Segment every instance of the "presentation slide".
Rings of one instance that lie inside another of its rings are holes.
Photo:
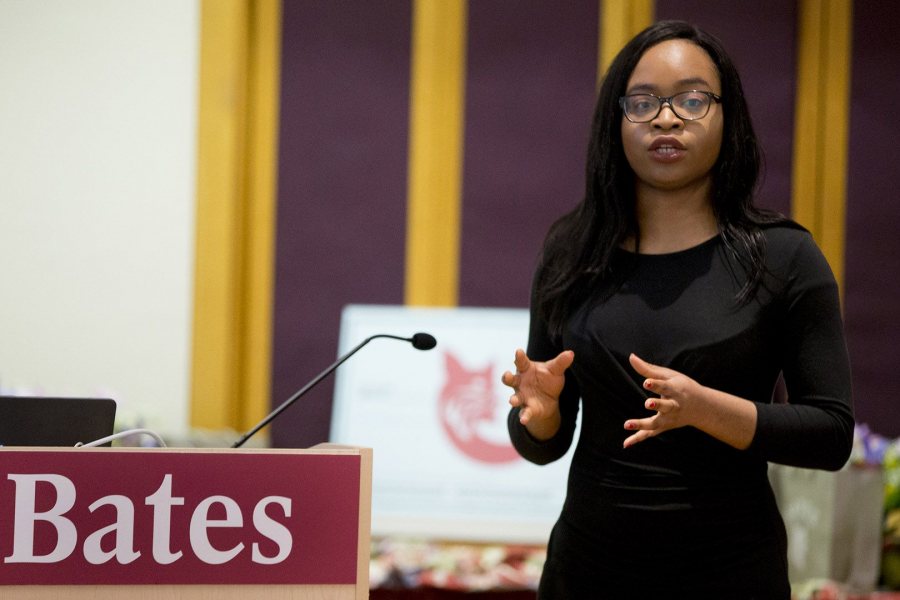
[[[373,536],[402,536],[435,539],[515,543],[545,543],[564,501],[571,450],[560,461],[542,467],[521,459],[510,444],[507,430],[508,400],[512,391],[499,381],[504,370],[513,370],[514,350],[527,344],[528,318],[527,310],[466,308],[441,309],[388,306],[349,305],[342,313],[339,354],[344,354],[370,336],[381,333],[409,337],[420,331],[435,336],[438,346],[426,352],[415,349],[410,343],[388,339],[375,339],[337,370],[331,442],[373,447]]]

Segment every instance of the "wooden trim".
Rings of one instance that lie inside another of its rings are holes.
[[[360,485],[358,530],[359,534],[358,540],[357,600],[367,600],[369,596],[369,585],[371,554],[371,513],[373,452],[371,448],[356,448],[360,456]]]
[[[598,51],[598,73],[597,77],[598,85],[615,56],[632,37],[654,22],[655,4],[654,0],[600,0],[600,41]]]
[[[190,420],[191,426],[212,429],[247,429],[266,415],[269,402],[271,343],[271,308],[273,281],[281,11],[281,0],[202,0],[201,9],[200,71],[194,309]]]
[[[458,303],[459,256],[461,217],[461,182],[463,142],[467,0],[448,0],[439,2],[415,0],[413,10],[408,198],[406,263],[405,274],[405,302],[409,305],[454,306]]]
[[[846,220],[846,186],[849,134],[849,101],[851,58],[852,5],[850,0],[802,0],[800,4],[799,52],[795,111],[794,152],[792,182],[792,216],[811,231],[829,262],[839,285],[843,288]]]

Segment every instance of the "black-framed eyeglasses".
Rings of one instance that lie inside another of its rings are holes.
[[[654,120],[661,112],[663,105],[668,104],[676,116],[683,120],[694,120],[701,119],[707,115],[713,102],[720,103],[722,99],[719,95],[707,91],[692,90],[678,93],[668,97],[663,97],[652,94],[633,94],[620,97],[619,102],[626,118],[633,123],[645,123]]]

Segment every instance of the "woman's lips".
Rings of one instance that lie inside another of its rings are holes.
[[[686,150],[683,144],[675,138],[664,137],[654,139],[648,149],[653,159],[662,162],[670,162],[677,161],[685,155]]]

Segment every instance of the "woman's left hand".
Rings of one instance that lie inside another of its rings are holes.
[[[645,407],[649,410],[653,410],[657,413],[649,418],[627,420],[624,425],[625,430],[637,431],[623,442],[624,449],[665,431],[682,427],[692,424],[691,415],[696,408],[705,388],[689,377],[677,371],[649,363],[632,354],[629,358],[630,363],[635,370],[646,378],[643,384],[644,389],[657,394],[659,398],[648,398],[645,402]]]

